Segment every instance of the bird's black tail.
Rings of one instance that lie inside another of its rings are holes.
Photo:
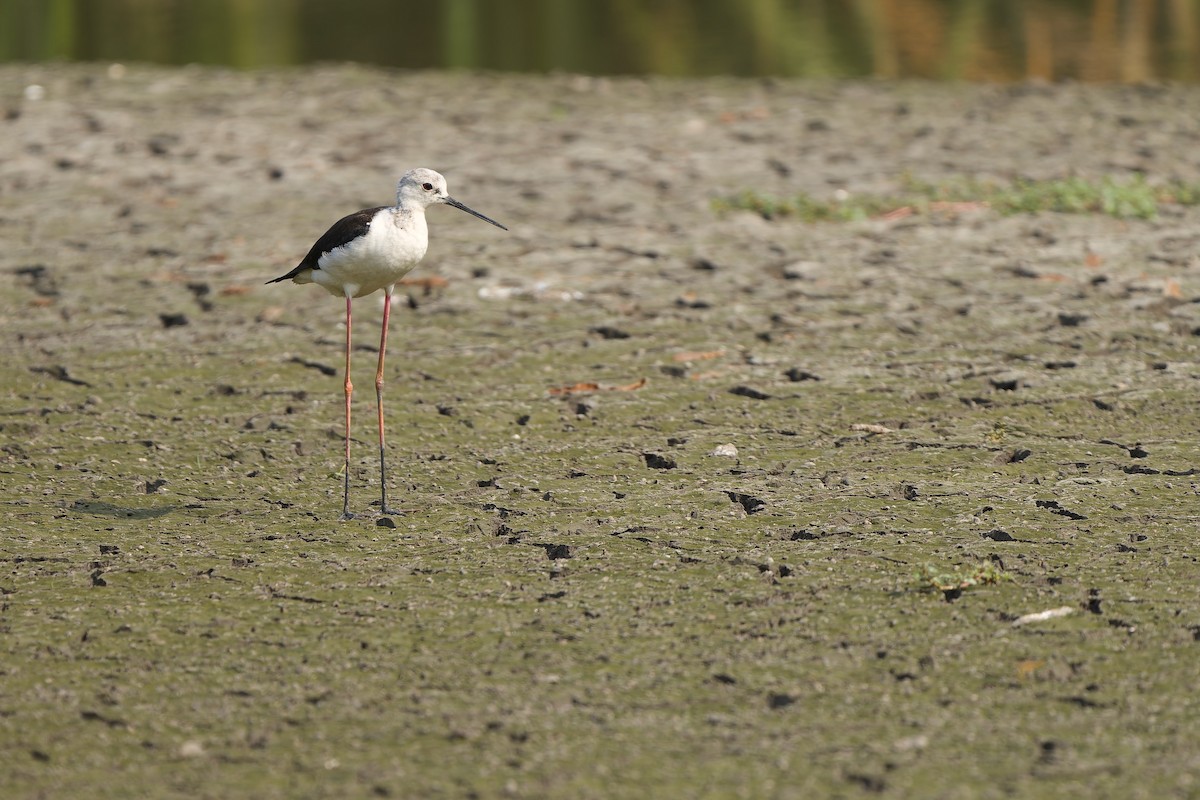
[[[267,281],[266,284],[270,284],[296,278],[295,277],[307,267],[303,264],[299,265],[289,272],[272,280]]]

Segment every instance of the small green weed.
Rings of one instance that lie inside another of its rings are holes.
[[[919,588],[923,590],[935,590],[943,592],[948,602],[957,599],[966,589],[980,585],[990,585],[1012,580],[1012,576],[991,561],[980,563],[973,567],[963,567],[950,571],[940,571],[934,566],[926,564],[917,573],[915,577]]]
[[[1156,186],[1140,176],[1124,181],[1108,176],[1097,179],[1075,177],[1047,180],[1018,179],[1008,183],[985,182],[965,177],[935,184],[908,177],[903,179],[900,193],[893,195],[846,195],[822,201],[804,192],[785,198],[773,198],[751,190],[714,201],[715,211],[750,210],[767,218],[794,217],[806,222],[853,221],[882,216],[905,216],[938,212],[958,213],[964,210],[987,207],[1006,215],[1046,211],[1077,214],[1102,214],[1118,218],[1153,219],[1164,205],[1200,205],[1200,183],[1173,182]]]

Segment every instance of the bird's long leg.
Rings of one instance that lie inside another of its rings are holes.
[[[375,383],[377,398],[379,442],[380,456],[381,505],[381,513],[387,515],[401,513],[389,507],[388,500],[388,482],[385,464],[385,431],[383,397],[384,370],[393,288],[388,286],[385,290],[385,303],[383,312],[382,327],[377,371]]]
[[[351,377],[352,323],[352,296],[347,292],[346,299],[346,335],[345,358],[345,461],[344,484],[344,502],[341,520],[353,519],[355,515],[349,511],[350,475],[351,400],[353,391]]]

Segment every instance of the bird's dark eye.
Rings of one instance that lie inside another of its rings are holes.
[[[422,184],[422,188],[427,191],[432,191],[434,186],[430,183],[427,182]]]

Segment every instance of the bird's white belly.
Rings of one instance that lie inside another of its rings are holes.
[[[319,261],[319,269],[313,272],[312,279],[335,295],[361,297],[392,285],[416,266],[426,253],[428,242],[427,229],[423,214],[413,214],[398,220],[392,208],[375,217],[366,234],[323,255]]]

